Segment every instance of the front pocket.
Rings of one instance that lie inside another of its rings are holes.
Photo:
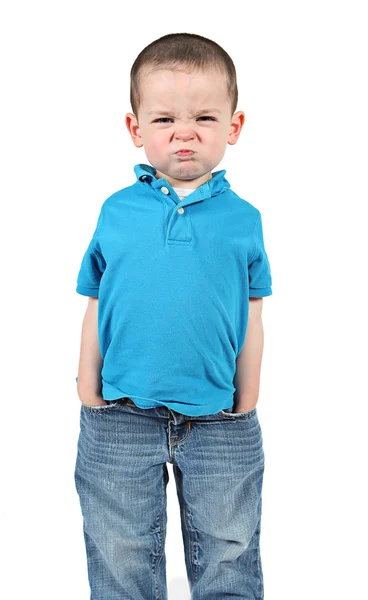
[[[99,412],[113,407],[117,405],[118,402],[116,401],[112,401],[114,402],[110,402],[106,405],[93,406],[87,405],[86,405],[82,403],[81,404],[82,407],[89,410],[90,411],[95,411]]]
[[[246,419],[251,417],[255,415],[257,411],[256,412],[257,407],[256,406],[254,407],[248,411],[240,412],[231,412],[232,410],[233,409],[221,410],[218,414],[226,418],[231,419]]]

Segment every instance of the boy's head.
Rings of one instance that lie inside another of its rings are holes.
[[[143,49],[136,59],[131,70],[131,80],[130,99],[133,112],[126,115],[126,125],[136,147],[144,147],[148,160],[157,171],[156,178],[165,177],[173,187],[196,188],[211,178],[211,170],[217,166],[224,156],[227,144],[235,145],[244,123],[244,112],[235,112],[238,96],[235,67],[229,55],[217,43],[196,34],[178,33],[163,36]],[[185,156],[177,155],[179,150],[192,150],[193,154]]]

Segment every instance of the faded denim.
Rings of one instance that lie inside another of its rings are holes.
[[[188,416],[162,406],[143,410],[126,397],[100,407],[81,406],[78,448],[74,477],[82,511],[89,583],[91,591],[90,600],[167,600],[165,541],[167,520],[166,511],[166,488],[169,478],[166,462],[172,463],[179,503],[186,569],[192,600],[222,600],[232,597],[242,600],[264,600],[260,542],[264,456],[262,434],[256,407],[245,413],[234,413],[229,409],[203,416]]]

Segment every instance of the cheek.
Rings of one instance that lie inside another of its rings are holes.
[[[229,130],[226,129],[222,130],[218,130],[213,136],[213,137],[211,141],[211,145],[215,151],[223,152],[224,145],[225,146],[226,146],[228,138],[228,131]]]
[[[149,136],[148,140],[146,140],[147,144],[152,151],[160,152],[162,150],[167,146],[168,142],[168,136],[162,133],[161,131],[161,134],[157,134]]]
[[[212,129],[203,130],[199,131],[199,136],[205,141],[213,146],[217,147],[221,145],[221,141],[223,136],[223,132],[219,129],[216,129],[216,131],[213,127]]]
[[[211,151],[213,155],[217,155],[219,153],[223,152],[223,139],[217,136],[212,136],[214,137],[207,141],[211,142],[207,145],[211,148]]]

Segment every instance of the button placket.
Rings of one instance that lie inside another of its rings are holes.
[[[175,207],[171,213],[171,217],[169,218],[167,234],[167,240],[173,242],[177,241],[181,243],[190,243],[191,239],[191,223],[189,215],[183,222],[175,219],[179,219],[179,215],[184,215],[185,211],[184,207],[180,205],[179,209]],[[164,185],[158,188],[160,192],[167,196],[170,195],[171,199],[177,204],[187,199],[185,197],[181,199],[175,192],[175,190],[171,191],[167,186]]]
[[[167,195],[171,192],[169,190],[166,186],[162,186],[161,188],[162,194],[163,192],[166,196]],[[181,207],[176,211],[180,214],[182,214],[184,213],[184,209],[185,208]],[[179,198],[180,201],[184,200],[184,198],[182,199]]]

